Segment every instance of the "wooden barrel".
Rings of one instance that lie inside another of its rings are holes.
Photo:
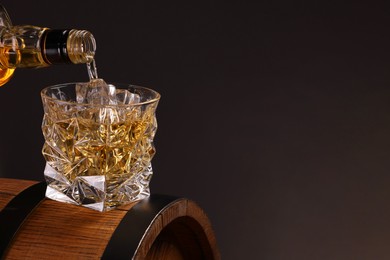
[[[103,213],[82,207],[58,202],[44,198],[45,184],[32,181],[0,178],[0,258],[5,259],[120,259],[167,259],[171,260],[180,259],[220,259],[215,236],[208,218],[201,208],[194,202],[185,198],[179,198],[163,195],[151,195],[148,199]]]

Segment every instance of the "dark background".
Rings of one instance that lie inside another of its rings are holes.
[[[96,58],[100,76],[108,81],[127,82],[152,88],[160,92],[162,97],[158,110],[159,129],[156,136],[157,154],[153,162],[155,175],[152,180],[152,192],[183,196],[195,200],[207,213],[214,227],[223,259],[390,259],[390,253],[390,42],[390,15],[385,6],[334,1],[259,1],[255,4],[175,1],[75,1],[24,1],[6,0],[1,3],[7,8],[14,24],[31,24],[55,28],[77,28],[90,30],[96,37],[98,46]],[[41,130],[42,108],[39,92],[43,87],[58,83],[88,80],[84,65],[62,65],[39,70],[18,69],[10,83],[0,89],[1,126],[0,131],[0,177],[42,180],[44,163],[41,153],[43,141]]]

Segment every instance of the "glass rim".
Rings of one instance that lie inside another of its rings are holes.
[[[47,91],[51,89],[57,89],[69,87],[78,84],[84,84],[88,82],[69,82],[67,83],[62,83],[49,86],[43,88],[40,92],[41,97],[48,100],[52,100],[54,102],[61,104],[70,105],[74,106],[75,105],[79,106],[92,107],[114,107],[118,108],[118,107],[141,106],[150,104],[155,103],[159,101],[161,97],[160,93],[150,88],[131,84],[129,83],[117,83],[107,82],[107,84],[111,84],[115,86],[119,86],[122,87],[126,85],[128,87],[145,90],[155,95],[155,97],[151,99],[146,101],[129,104],[99,104],[79,103],[76,101],[70,101],[62,100],[48,96]]]

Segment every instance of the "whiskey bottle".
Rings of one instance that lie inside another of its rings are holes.
[[[94,58],[96,47],[96,43],[92,34],[86,30],[66,29],[52,29],[28,25],[19,25],[13,26],[7,12],[4,7],[0,4],[0,87],[8,82],[12,76],[16,68],[36,68],[49,66],[53,64],[60,64],[71,63],[69,64],[91,63]]]

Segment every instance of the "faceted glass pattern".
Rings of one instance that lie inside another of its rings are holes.
[[[157,127],[155,113],[160,96],[157,92],[146,88],[126,85],[116,85],[118,102],[114,105],[97,105],[77,102],[78,98],[77,83],[71,83],[49,87],[43,90],[41,94],[44,110],[42,129],[45,141],[42,151],[46,164],[44,174],[47,186],[46,197],[59,201],[80,205],[100,211],[105,211],[127,203],[142,199],[150,195],[149,183],[153,173],[151,161],[155,153],[153,140]],[[135,95],[137,102],[128,104],[129,95]]]

